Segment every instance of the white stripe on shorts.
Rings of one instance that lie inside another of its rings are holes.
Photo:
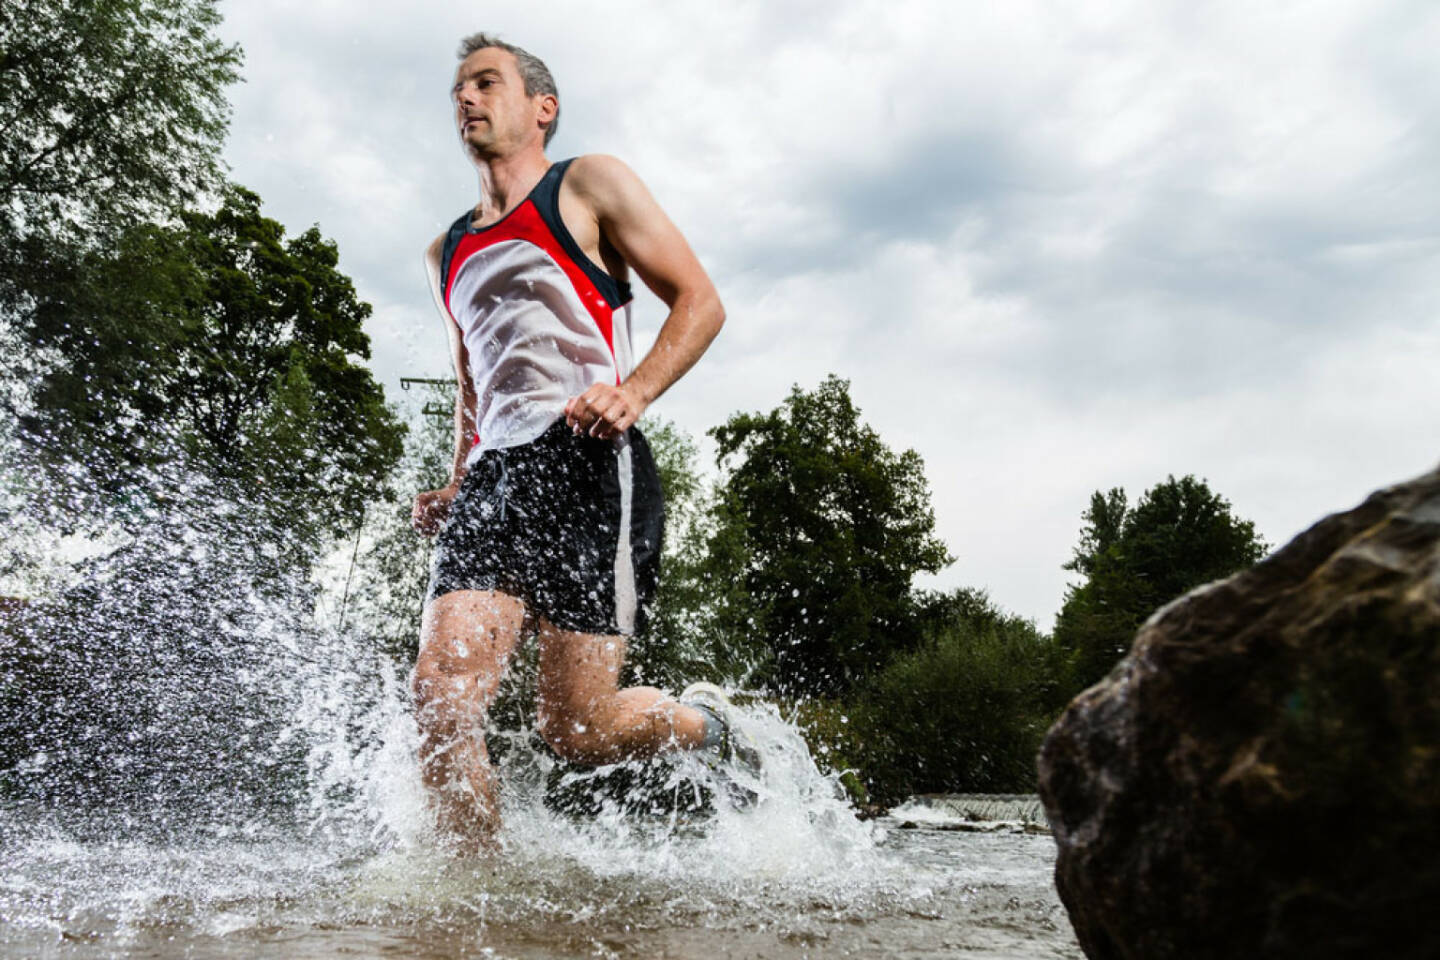
[[[617,441],[617,463],[621,500],[620,528],[614,565],[615,587],[614,591],[616,624],[623,635],[634,633],[637,607],[637,589],[631,551],[631,526],[633,491],[633,476],[632,453],[628,435],[621,435]]]

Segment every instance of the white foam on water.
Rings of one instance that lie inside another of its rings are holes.
[[[892,819],[930,825],[948,825],[966,822],[964,817],[945,809],[935,807],[912,799],[890,810],[889,815]]]
[[[747,784],[760,798],[750,807],[736,808],[721,800],[707,814],[638,814],[615,802],[602,802],[599,814],[583,817],[556,812],[544,803],[544,786],[555,761],[525,748],[526,738],[517,736],[504,764],[499,852],[468,861],[451,857],[419,823],[428,823],[410,736],[391,736],[388,747],[374,753],[364,795],[374,806],[370,816],[391,840],[359,869],[351,895],[361,909],[402,908],[424,912],[459,910],[478,916],[498,913],[512,920],[527,916],[577,917],[629,908],[638,900],[665,915],[776,917],[812,911],[869,913],[882,901],[921,900],[948,883],[942,874],[907,865],[882,847],[883,830],[857,820],[834,777],[820,773],[797,730],[768,703],[738,708],[744,730],[765,757],[761,780]],[[726,794],[725,778],[694,758],[680,754],[665,789]],[[571,783],[598,782],[615,768],[601,768],[592,774],[571,774]]]
[[[640,822],[619,809],[609,808],[591,822],[566,821],[532,802],[512,812],[502,838],[507,855],[540,858],[554,853],[557,837],[563,838],[566,855],[600,875],[641,871],[667,879],[729,883],[774,881],[816,883],[845,874],[852,882],[855,869],[874,865],[876,841],[874,829],[857,821],[837,792],[836,782],[818,772],[797,732],[768,704],[739,709],[744,727],[759,748],[765,760],[762,779],[756,784],[735,773],[734,780],[754,789],[760,799],[751,807],[736,808],[721,800],[710,818],[692,824]],[[676,789],[686,789],[686,780],[724,796],[726,779],[695,759],[683,757],[674,778]]]
[[[149,949],[155,941],[239,943],[332,930],[355,936],[436,937],[472,954],[497,935],[505,942],[553,942],[568,957],[571,932],[719,930],[742,941],[762,935],[801,945],[878,923],[929,923],[958,909],[988,914],[1008,908],[983,891],[973,902],[971,890],[995,884],[1044,889],[1047,867],[1013,860],[1015,838],[970,838],[955,853],[922,857],[877,822],[858,822],[832,777],[818,771],[797,730],[768,703],[739,707],[743,727],[766,759],[755,806],[738,810],[722,802],[704,814],[636,813],[609,802],[591,817],[557,812],[545,804],[545,785],[555,762],[545,751],[526,753],[524,732],[503,733],[514,742],[504,764],[504,819],[498,854],[467,858],[449,853],[434,837],[416,762],[416,733],[403,676],[367,670],[370,698],[343,695],[354,679],[316,673],[295,679],[295,732],[312,744],[310,818],[298,834],[235,829],[229,839],[78,841],[54,830],[3,845],[9,875],[0,880],[0,917],[26,926],[0,935],[0,957],[27,955],[34,943],[91,942],[120,951]],[[672,772],[669,789],[723,791],[723,778],[688,756]]]

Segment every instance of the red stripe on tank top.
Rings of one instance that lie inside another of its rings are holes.
[[[494,244],[512,240],[529,242],[544,251],[568,278],[575,292],[593,319],[609,350],[616,370],[616,384],[620,385],[621,379],[613,342],[613,310],[582,268],[566,253],[540,214],[533,201],[527,198],[522,204],[495,224],[476,233],[467,233],[460,241],[452,258],[449,276],[446,281],[445,302],[449,310],[451,290],[461,268],[471,255]]]

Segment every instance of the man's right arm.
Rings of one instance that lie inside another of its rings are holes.
[[[450,483],[441,489],[423,492],[417,496],[412,512],[412,520],[417,530],[426,535],[434,534],[443,522],[466,472],[466,460],[473,443],[475,399],[474,385],[470,377],[467,352],[458,326],[449,312],[444,300],[440,261],[445,237],[441,235],[426,250],[425,262],[432,294],[447,332],[457,383],[457,389],[454,418],[455,428],[455,450]]]

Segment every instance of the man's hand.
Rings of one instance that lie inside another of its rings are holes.
[[[637,421],[647,405],[628,387],[597,383],[580,395],[569,399],[565,409],[566,422],[578,434],[586,433],[600,439],[609,439],[625,431]]]
[[[412,525],[421,535],[432,536],[437,532],[447,517],[452,503],[459,489],[459,482],[457,481],[444,488],[420,493],[416,498],[412,510]]]

